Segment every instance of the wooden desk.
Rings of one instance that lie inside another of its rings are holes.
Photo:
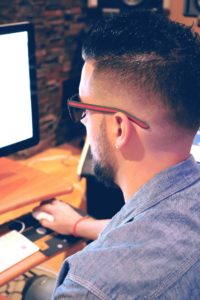
[[[79,160],[81,150],[74,146],[66,144],[56,148],[51,148],[35,156],[25,160],[21,161],[24,165],[32,167],[47,173],[56,175],[59,178],[65,178],[73,185],[73,190],[69,193],[55,198],[66,202],[76,207],[78,207],[84,210],[85,208],[85,180],[83,179],[80,181],[77,175],[77,167]],[[54,270],[58,270],[64,258],[81,249],[86,245],[82,241],[69,248],[62,250],[56,253],[56,259],[51,257],[47,256],[40,252],[38,252],[26,259],[4,272],[0,274],[0,286],[11,280],[17,276],[23,273],[29,269],[50,259],[51,258],[50,266],[54,268]],[[19,217],[29,212],[36,206],[40,203],[36,201],[33,203],[12,211],[6,213],[1,216],[1,223],[4,223],[8,221]],[[45,241],[42,239],[35,243],[41,248]],[[45,265],[49,264],[47,262]]]
[[[47,175],[46,173],[31,167],[23,165],[23,163],[15,161],[16,160],[5,158],[0,158],[0,214],[11,211],[34,202],[52,198],[56,196],[65,194],[71,192],[73,187],[66,179],[50,174]]]

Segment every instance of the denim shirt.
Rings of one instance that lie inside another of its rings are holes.
[[[99,299],[106,300],[117,299],[121,300],[144,299],[200,300],[200,169],[191,155],[188,159],[160,173],[148,182],[137,192],[131,198],[111,220],[97,240],[93,242],[81,251],[66,259],[61,270],[53,297],[56,300],[62,299],[91,300]]]

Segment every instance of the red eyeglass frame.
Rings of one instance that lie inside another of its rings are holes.
[[[149,129],[150,127],[147,123],[143,121],[131,114],[121,109],[113,107],[110,107],[98,105],[93,104],[83,103],[77,100],[71,100],[74,96],[68,100],[67,103],[69,109],[69,113],[70,111],[70,107],[72,107],[84,110],[90,110],[105,113],[114,113],[119,112],[123,113],[127,116],[129,120],[133,122],[139,126],[144,129]],[[83,116],[82,116],[79,121],[83,118],[85,117]],[[70,117],[72,114],[70,112]],[[78,99],[78,96],[77,97]],[[73,121],[73,118],[72,119]]]

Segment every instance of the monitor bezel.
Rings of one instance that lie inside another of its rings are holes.
[[[32,115],[33,135],[32,137],[22,141],[9,145],[0,148],[0,157],[9,155],[17,152],[31,147],[37,145],[40,139],[39,132],[39,115],[38,108],[37,85],[36,65],[35,50],[35,40],[34,25],[29,22],[22,22],[18,23],[4,24],[0,25],[0,35],[18,32],[22,32],[26,31],[28,36],[28,46],[29,68],[30,87],[31,95],[31,103]]]

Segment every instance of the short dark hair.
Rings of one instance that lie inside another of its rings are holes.
[[[158,94],[160,99],[170,110],[171,117],[179,125],[190,130],[197,130],[200,125],[200,39],[197,33],[193,32],[191,28],[170,20],[166,17],[155,12],[135,10],[129,13],[125,13],[100,20],[89,29],[85,37],[83,44],[83,56],[85,60],[92,59],[95,61],[95,67],[97,71],[107,71],[115,72],[125,80],[128,78],[133,85],[144,91]]]

